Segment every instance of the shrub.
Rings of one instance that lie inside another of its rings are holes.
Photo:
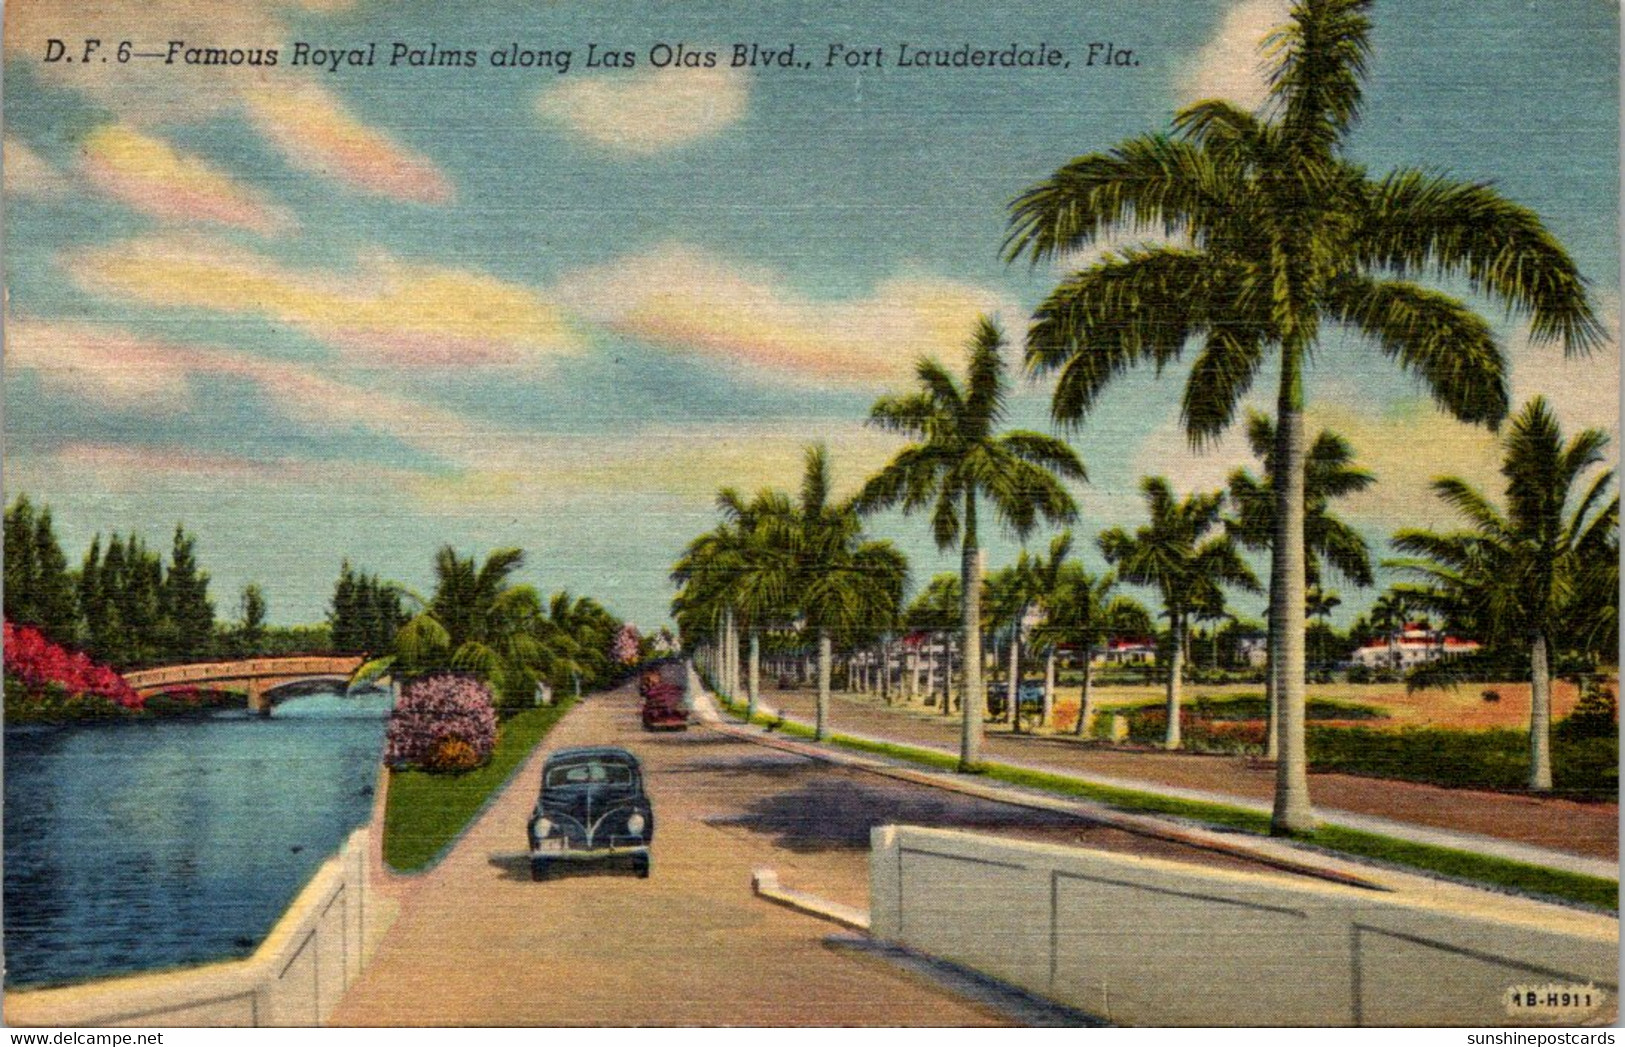
[[[433,772],[459,773],[473,769],[483,763],[480,755],[473,746],[459,737],[452,736],[439,739],[423,768]]]
[[[1487,703],[1498,703],[1502,697],[1499,691],[1492,689],[1486,689],[1481,694],[1482,700]]]
[[[496,719],[491,693],[484,683],[472,676],[448,673],[428,676],[415,681],[406,688],[391,716],[386,735],[385,761],[389,766],[433,768],[444,742],[456,740],[467,746],[474,759],[460,770],[481,765],[489,759],[496,740]]]
[[[50,641],[37,629],[4,621],[3,625],[4,669],[7,680],[20,684],[20,694],[14,688],[7,698],[20,698],[22,705],[38,705],[35,710],[19,709],[8,702],[8,714],[14,719],[28,718],[29,711],[48,714],[38,718],[73,719],[88,716],[117,715],[121,712],[139,712],[143,707],[143,700],[118,673],[106,665],[95,662],[82,652],[72,651]]]
[[[1555,732],[1559,738],[1571,739],[1609,738],[1617,736],[1617,702],[1613,689],[1606,682],[1593,678],[1584,681],[1580,699],[1569,716],[1557,725]]]

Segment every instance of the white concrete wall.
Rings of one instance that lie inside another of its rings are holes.
[[[1258,874],[942,830],[890,826],[874,829],[871,858],[871,931],[875,936],[973,969],[1118,1024],[1155,1025],[1504,1025],[1518,1021],[1506,1013],[1505,994],[1513,985],[1590,982],[1606,991],[1604,1014],[1613,1013],[1618,979],[1618,920],[1481,892],[1455,892],[1447,905],[1427,893],[1377,892],[1282,874]]]
[[[353,832],[342,849],[321,866],[251,958],[152,974],[106,979],[67,987],[5,993],[4,1019],[8,1025],[81,1027],[94,1026],[313,1026],[325,1019],[371,955],[394,908],[372,890],[369,829]]]

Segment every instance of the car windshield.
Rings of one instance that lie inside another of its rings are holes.
[[[551,766],[547,769],[544,783],[546,787],[605,784],[627,785],[633,782],[633,767],[626,762],[609,758],[592,758]]]

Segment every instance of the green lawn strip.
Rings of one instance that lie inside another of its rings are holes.
[[[1494,886],[1617,912],[1619,887],[1616,881],[1335,826],[1326,826],[1295,839],[1331,853],[1366,858],[1476,884]],[[1270,816],[1261,812],[1094,783],[1063,775],[995,763],[983,764],[980,776],[1014,785],[1097,801],[1127,812],[1165,815],[1263,836],[1269,833]],[[958,757],[937,750],[835,734],[829,740],[835,746],[945,770],[957,768]],[[752,722],[791,736],[811,738],[813,730],[796,722],[758,713]],[[744,704],[728,704],[728,711],[742,713]]]
[[[1429,871],[1451,878],[1585,905],[1612,912],[1619,911],[1619,885],[1617,881],[1517,862],[1502,858],[1419,843],[1337,826],[1325,826],[1296,839],[1330,851],[1374,859],[1391,864]]]
[[[464,774],[433,774],[415,770],[391,771],[384,823],[383,855],[387,864],[398,872],[415,872],[434,866],[469,824],[477,818],[513,776],[539,742],[574,704],[574,698],[563,698],[555,706],[527,709],[503,722],[490,762]]]

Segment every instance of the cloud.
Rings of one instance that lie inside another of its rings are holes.
[[[1214,35],[1180,71],[1176,85],[1177,93],[1182,104],[1215,98],[1228,100],[1248,109],[1257,108],[1268,97],[1261,44],[1271,31],[1290,20],[1290,0],[1241,0],[1228,8]]]
[[[0,166],[3,170],[4,193],[9,197],[28,197],[46,199],[62,196],[66,187],[63,175],[27,145],[7,135],[3,141],[3,153],[0,157]]]
[[[1605,296],[1598,302],[1600,319],[1611,337],[1586,357],[1565,358],[1560,343],[1530,344],[1526,326],[1511,339],[1510,352],[1512,401],[1514,412],[1535,395],[1544,395],[1551,403],[1568,437],[1587,427],[1599,428],[1615,437],[1609,455],[1618,459],[1620,392],[1620,350],[1617,340],[1620,318],[1618,297]]]
[[[657,428],[609,436],[482,434],[478,446],[471,445],[463,460],[469,467],[456,475],[418,476],[411,483],[415,495],[445,510],[472,505],[520,511],[542,507],[577,498],[636,494],[695,505],[709,505],[719,488],[731,485],[750,495],[765,485],[794,492],[801,480],[806,446],[821,440],[829,448],[837,495],[850,495],[901,446],[900,438],[844,420],[811,429],[804,425],[720,424]]]
[[[358,121],[335,95],[316,83],[306,82],[246,89],[241,95],[252,122],[294,165],[310,173],[342,183],[354,189],[400,201],[429,204],[448,203],[455,197],[452,184],[430,161],[393,141],[389,136]]]
[[[293,227],[293,217],[198,157],[179,152],[161,140],[121,125],[104,125],[89,134],[81,147],[82,169],[93,186],[138,211],[165,221],[214,223],[271,235]]]
[[[730,69],[688,69],[668,68],[630,74],[573,79],[544,90],[536,99],[536,111],[545,118],[562,124],[579,136],[607,150],[636,155],[652,155],[714,136],[743,117],[747,108],[748,80],[744,73]]]
[[[553,288],[558,297],[591,320],[662,347],[818,382],[886,383],[907,380],[919,356],[934,355],[956,362],[979,314],[1000,312],[1019,317],[1019,308],[974,285],[920,276],[902,276],[885,281],[864,298],[839,300],[811,299],[790,288],[781,276],[768,270],[743,268],[691,247],[670,243],[646,253],[566,276]]]
[[[362,259],[354,272],[292,271],[256,254],[197,238],[153,238],[119,243],[71,256],[67,265],[82,285],[96,291],[145,304],[254,315],[300,328],[356,360],[405,367],[510,365],[577,352],[582,347],[557,308],[530,289],[474,271],[403,263],[382,254]]]
[[[13,319],[7,323],[4,364],[7,371],[21,370],[32,371],[47,388],[113,408],[160,414],[184,407],[191,402],[190,367],[168,346],[147,342],[126,333],[88,325]]]
[[[231,351],[147,339],[116,328],[13,317],[7,324],[6,370],[33,372],[47,389],[103,407],[157,416],[207,409],[198,399],[197,379],[213,377],[249,380],[287,418],[330,431],[365,429],[389,435],[407,445],[437,456],[463,455],[473,443],[470,426],[453,413],[382,390],[329,377],[301,365]]]

